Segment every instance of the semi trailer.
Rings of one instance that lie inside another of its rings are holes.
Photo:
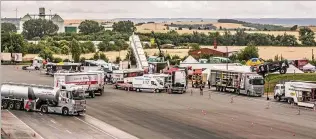
[[[86,105],[85,107],[86,101],[84,95],[84,91],[78,86],[71,84],[66,85],[62,85],[58,87],[54,87],[42,85],[38,85],[21,83],[16,83],[9,82],[5,83],[2,83],[1,88],[1,93],[2,107],[5,109],[25,110],[30,111],[40,111],[44,113],[56,113],[66,115],[78,115],[83,114],[86,110]]]
[[[252,72],[248,72],[229,70],[222,70],[212,69],[210,72],[209,77],[208,79],[211,85],[211,86],[215,87],[217,91],[225,92],[228,91],[234,92],[238,94],[244,94],[250,96],[262,96],[264,92],[264,78],[260,75],[256,73]]]
[[[100,76],[102,75],[98,73],[55,73],[54,76],[54,86],[57,87],[62,84],[74,84],[80,86],[84,89],[86,96],[91,96],[89,97],[93,98],[96,96],[94,95],[98,93],[101,95],[103,94],[103,90],[101,89],[100,91],[100,88],[104,87],[104,85],[100,79],[102,79],[104,78]]]

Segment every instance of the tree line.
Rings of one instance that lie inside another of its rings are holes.
[[[9,23],[3,23],[1,29],[2,33],[1,40],[1,50],[4,52],[14,52],[26,54],[27,53],[38,53],[45,57],[51,57],[52,54],[73,54],[73,59],[80,60],[80,55],[86,53],[97,53],[95,45],[90,41],[101,41],[96,47],[101,51],[119,51],[128,49],[128,44],[129,36],[137,30],[132,21],[121,21],[113,24],[113,31],[105,31],[101,24],[95,21],[89,20],[84,21],[79,25],[80,33],[57,33],[59,27],[51,21],[40,19],[32,19],[25,22],[23,26],[23,30],[22,34],[17,34],[15,26]],[[216,32],[211,32],[207,34],[195,32],[192,34],[178,34],[175,30],[164,33],[155,33],[158,44],[172,44],[176,46],[184,46],[190,43],[190,47],[195,47],[195,45],[213,45],[216,40],[217,45],[232,46],[245,46],[250,44],[256,46],[300,46],[298,45],[307,46],[316,46],[314,33],[310,28],[304,27],[299,29],[299,36],[298,40],[294,35],[289,35],[285,33],[282,35],[273,35],[258,33],[249,33],[245,32],[245,29],[238,29],[235,34],[227,30],[222,33]],[[135,33],[140,36],[140,40],[145,41],[150,41],[153,37],[151,33]],[[28,43],[26,40],[35,40],[40,42],[37,44]],[[157,44],[153,44],[151,48],[156,48]],[[81,41],[88,41],[86,42],[79,42]]]

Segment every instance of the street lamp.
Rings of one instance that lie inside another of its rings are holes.
[[[227,57],[226,62],[226,70],[228,70],[228,47],[226,45],[226,59]]]
[[[266,93],[267,95],[266,94],[267,98],[265,99],[269,100],[269,96],[268,95],[270,88],[270,82],[269,84],[270,79],[271,78],[267,77],[268,84],[268,88]]]

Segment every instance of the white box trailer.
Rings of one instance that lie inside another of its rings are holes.
[[[95,70],[97,71],[93,70],[90,70],[86,72],[89,73],[97,73],[98,74],[98,78],[97,78],[99,85],[99,87],[97,93],[99,93],[100,97],[104,92],[105,80],[104,81],[105,76],[105,72],[103,71],[99,71]]]
[[[286,82],[283,84],[277,84],[274,91],[274,98],[279,101],[285,100],[286,101],[291,104],[293,103],[298,105],[301,106],[312,108],[316,108],[316,84],[307,82]]]
[[[132,81],[132,86],[137,92],[141,92],[143,90],[148,90],[153,91],[157,93],[162,91],[165,90],[164,86],[160,84],[156,78],[147,76],[141,76],[137,77],[134,77]]]
[[[223,70],[211,69],[210,73],[208,78],[211,85],[212,86],[216,87],[216,90],[219,91],[223,92],[230,91],[234,92],[238,94],[245,94],[249,96],[259,96],[261,97],[264,93],[264,78],[256,73],[252,72],[248,72],[229,70]]]
[[[99,90],[101,83],[98,79],[99,79],[100,74],[96,73],[55,73],[54,76],[54,86],[57,87],[61,84],[74,84],[80,86],[85,90],[86,94],[87,95],[93,98],[95,97],[95,93],[99,92],[101,90]],[[104,92],[100,92],[101,94]]]

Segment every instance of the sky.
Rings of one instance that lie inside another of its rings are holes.
[[[58,14],[65,19],[103,19],[126,18],[216,18],[291,18],[314,18],[316,14],[316,1],[1,1],[1,17],[14,18],[16,17],[15,9],[17,8],[18,12],[16,16],[21,17],[28,13],[33,14],[37,14],[39,10],[39,7],[45,7],[47,13],[57,14]]]

